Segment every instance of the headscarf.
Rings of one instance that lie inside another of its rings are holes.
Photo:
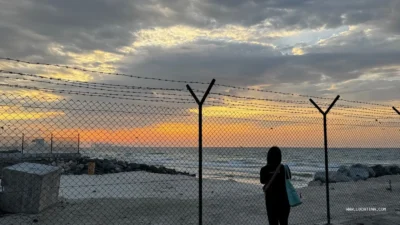
[[[277,166],[281,163],[282,157],[281,151],[278,147],[274,146],[269,149],[267,157],[267,164],[273,166]]]

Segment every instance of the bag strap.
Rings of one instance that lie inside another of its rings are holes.
[[[281,164],[279,164],[274,173],[272,177],[268,183],[268,184],[263,187],[264,192],[266,192],[274,180],[277,175],[277,174],[281,167]]]
[[[289,170],[287,165],[284,165],[285,171],[285,175],[286,179],[289,179],[290,178],[289,174]]]

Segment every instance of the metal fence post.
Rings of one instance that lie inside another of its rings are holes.
[[[78,132],[78,141],[77,145],[79,146],[77,146],[78,150],[77,148],[78,152],[79,155],[80,151],[80,135]]]
[[[331,225],[330,220],[331,219],[330,214],[330,210],[329,191],[329,182],[328,163],[328,155],[327,130],[327,115],[336,102],[340,97],[339,95],[338,95],[331,104],[325,112],[311,99],[310,100],[310,101],[319,111],[323,116],[324,137],[324,142],[325,162],[325,174],[326,194],[327,214],[327,225]]]
[[[52,154],[53,152],[53,134],[51,134],[51,141],[50,145],[51,143],[50,150]]]
[[[24,132],[22,135],[21,151],[22,155],[24,151]]]
[[[203,125],[202,118],[202,114],[203,104],[209,94],[209,93],[215,82],[215,79],[213,79],[210,84],[201,101],[199,101],[199,100],[189,85],[185,85],[195,100],[198,105],[199,112],[198,116],[199,116],[198,120],[199,124],[199,144],[198,142],[199,148],[199,225],[202,225],[202,218],[203,214],[202,209],[202,165],[203,161],[202,150],[202,123]]]

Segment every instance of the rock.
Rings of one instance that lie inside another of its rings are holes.
[[[105,173],[110,173],[115,172],[116,166],[112,161],[108,161],[104,160],[103,167],[104,174]]]
[[[163,166],[162,166],[158,168],[159,172],[159,173],[166,174],[167,174],[167,169]]]
[[[389,166],[384,166],[384,175],[392,175],[391,171],[390,170]]]
[[[352,181],[351,177],[341,173],[337,173],[335,178],[336,182],[348,182]]]
[[[96,168],[95,171],[95,175],[104,175],[105,174],[103,169]]]
[[[176,170],[175,172],[173,169],[166,169],[166,173],[169,174],[175,174]]]
[[[374,170],[366,165],[360,164],[354,164],[356,165],[352,165],[350,168],[350,169],[352,168],[356,168],[361,169],[367,171],[369,175],[368,174],[368,178],[373,177],[375,177],[376,174]]]
[[[86,165],[80,164],[78,165],[77,165],[73,171],[73,174],[78,175],[84,174],[83,173],[85,166]]]
[[[343,165],[341,166],[340,166],[337,172],[342,174],[346,176],[350,176],[350,174],[349,167]]]
[[[69,166],[69,170],[72,171],[76,171],[77,167],[77,164],[72,164]]]
[[[57,162],[54,161],[50,164],[53,166],[57,166]]]
[[[313,180],[315,181],[310,181],[308,184],[308,186],[321,186],[323,183],[319,180],[317,181]]]
[[[145,164],[139,164],[139,169],[143,171],[145,171],[149,170],[149,166]]]
[[[123,172],[124,171],[122,166],[118,165],[117,165],[115,169],[115,172],[118,173]]]
[[[98,166],[99,168],[103,168],[103,160],[99,159],[95,159],[95,165],[96,169]]]
[[[78,165],[77,166],[77,170],[81,170],[79,171],[84,170],[85,166],[84,164],[80,164]]]
[[[88,157],[82,157],[77,160],[79,164],[86,164],[89,162],[87,161],[91,159]]]
[[[375,177],[376,176],[375,172],[372,168],[368,167],[369,177],[370,178]]]
[[[140,168],[139,164],[134,163],[130,163],[129,165],[128,163],[128,169],[126,170],[131,171],[136,171],[140,169]]]
[[[349,169],[350,173],[350,176],[353,181],[364,180],[368,179],[370,177],[370,173],[371,171],[369,167],[361,164],[354,164],[356,165],[352,165]]]
[[[376,166],[372,166],[371,168],[375,173],[375,177],[377,177],[384,176],[386,173],[385,168],[381,165],[374,165]]]
[[[339,173],[336,171],[329,171],[328,177],[329,175],[329,181],[330,183],[343,182],[348,182],[352,180],[352,179],[344,174],[340,173]],[[320,181],[323,183],[327,182],[326,181],[325,175],[325,171],[319,171],[321,172],[317,172],[314,176],[314,181]]]
[[[191,174],[187,172],[179,172],[174,169],[170,169],[163,166],[158,167],[144,164],[130,163],[124,161],[113,159],[102,159],[86,157],[81,158],[76,160],[71,160],[68,162],[59,162],[57,165],[63,169],[63,174],[86,174],[88,167],[88,162],[95,162],[95,174],[102,174],[115,173],[135,171],[141,170],[142,171],[146,171],[154,173],[167,174],[178,174],[195,177],[197,174]],[[52,164],[49,160],[46,164]]]
[[[124,161],[118,161],[117,164],[118,165],[125,169],[128,167],[128,163]]]
[[[157,167],[153,166],[150,166],[149,169],[150,172],[156,173],[160,173],[160,171]]]
[[[395,175],[400,174],[400,167],[395,165],[390,165],[385,167],[385,171],[389,172],[388,173],[387,175]]]
[[[340,166],[336,174],[335,180],[337,181],[335,182],[348,182],[352,180],[350,176],[350,168],[346,166]]]

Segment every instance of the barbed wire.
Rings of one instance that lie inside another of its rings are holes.
[[[47,63],[33,62],[23,60],[15,59],[8,57],[0,57],[1,60],[11,61],[13,62],[29,64],[33,65],[52,66],[60,68],[63,68],[77,70],[85,72],[104,74],[111,75],[123,76],[140,79],[151,80],[161,81],[168,82],[179,83],[196,84],[209,85],[209,83],[196,81],[188,81],[168,79],[158,78],[139,76],[121,73],[115,73],[99,71],[91,70],[86,69],[75,66],[71,66],[56,64]],[[329,98],[309,95],[289,93],[285,92],[273,91],[253,88],[233,86],[234,85],[228,85],[220,84],[216,83],[215,86],[230,88],[241,90],[255,91],[260,92],[271,93],[292,96],[297,96],[301,97],[328,100],[332,100],[335,98]],[[342,101],[351,103],[371,105],[387,107],[391,107],[390,105],[384,104],[353,100],[341,99]]]
[[[69,80],[58,78],[54,78],[43,76],[31,74],[15,72],[12,71],[0,70],[0,72],[16,75],[25,76],[29,76],[42,79],[46,79],[55,80],[63,82],[67,82],[70,84],[62,84],[48,81],[36,80],[24,78],[15,78],[6,76],[5,78],[8,78],[24,80],[36,82],[66,86],[79,87],[112,92],[130,93],[145,94],[149,94],[153,95],[156,93],[142,92],[129,91],[117,90],[110,90],[102,88],[97,88],[97,85],[101,86],[107,84],[101,83],[97,83],[81,82]],[[220,93],[210,93],[217,95],[225,97],[245,99],[247,100],[268,101],[276,101],[285,103],[290,104],[309,104],[309,102],[304,101],[288,102],[288,100],[268,99],[248,97],[232,95]],[[335,105],[335,109],[342,108],[356,108],[356,110],[346,110],[355,112],[359,111],[365,113],[367,113],[360,110],[369,110],[377,112],[387,113],[386,111],[380,110],[370,109],[366,108],[343,105]],[[174,96],[180,96],[189,97],[188,95],[184,95],[173,93],[157,93],[155,94]],[[155,89],[151,87],[129,86],[125,86],[134,89]],[[286,107],[289,108],[314,108],[311,107],[285,106],[276,106],[282,108]],[[260,104],[252,103],[247,103],[241,102],[241,104],[250,105],[260,107]],[[183,91],[183,89],[166,89],[162,88],[161,90]],[[194,90],[201,93],[205,91],[199,90]],[[225,99],[218,99],[224,101],[230,101]],[[183,99],[170,98],[177,100],[181,100]],[[368,112],[370,114],[375,114],[375,113]],[[81,86],[85,84],[87,86]],[[218,98],[213,97],[217,100]],[[377,115],[381,113],[376,113]],[[96,87],[89,87],[94,86]]]
[[[302,110],[294,107],[292,108],[296,108],[292,110],[278,109],[277,109],[266,107],[249,108],[245,106],[240,105],[236,105],[233,107],[241,108],[247,110],[257,110],[267,112],[282,112],[300,114],[319,114],[319,113],[316,108],[314,111],[310,109],[308,110]],[[342,113],[332,112],[329,114],[333,115],[348,116],[357,118],[376,119],[397,119],[396,115],[392,117],[388,116],[385,117],[379,116],[368,115],[356,113],[351,114],[347,113]],[[209,101],[207,105],[211,106],[222,107],[226,107],[226,105],[221,105],[221,104],[217,102]],[[210,103],[214,103],[215,104],[210,104]]]
[[[262,112],[266,113],[277,112],[298,114],[309,115],[319,115],[321,114],[317,111],[314,113],[306,113],[299,111],[292,111],[272,110],[265,110],[255,109],[240,107],[236,107],[228,105],[229,106],[224,105],[222,107],[236,109],[236,110],[249,111]],[[350,117],[362,119],[367,119],[372,120],[379,123],[379,122],[384,123],[376,120],[380,120],[383,118],[375,117],[367,117],[351,115],[346,116],[346,117]],[[294,117],[292,116],[287,116],[281,115],[277,116],[275,115],[275,117],[279,118],[284,117]],[[293,118],[302,118],[309,119],[313,117],[311,117],[300,117],[298,116]],[[214,105],[212,104],[208,106],[211,106],[220,107],[222,106],[220,105]],[[211,111],[206,112],[209,114],[213,112]],[[389,119],[398,119],[394,117]],[[268,113],[268,116],[274,116],[274,115],[269,115]],[[389,118],[385,118],[383,119],[387,119]]]
[[[61,86],[66,86],[82,88],[105,91],[115,92],[116,91],[101,88],[91,87],[87,87],[79,85],[71,84],[62,84],[53,82],[38,80],[29,79],[25,78],[13,78],[14,79],[27,81],[44,83]],[[127,91],[119,90],[116,92],[124,93],[151,95],[156,95],[155,93],[149,92],[143,92]],[[157,94],[164,95],[178,96],[191,97],[188,95],[181,95],[169,93],[159,93]],[[179,100],[185,100],[192,101],[192,99],[175,98],[163,97],[164,99]],[[126,96],[139,97],[156,98],[160,98],[158,97],[149,96],[131,95],[123,95]],[[103,94],[112,95],[116,95],[118,94],[112,93],[105,93]],[[2,76],[8,78],[12,78],[7,76]]]
[[[290,93],[284,92],[272,91],[260,89],[244,87],[240,87],[228,85],[219,84],[215,84],[215,86],[219,86],[224,87],[237,89],[244,90],[260,92],[271,93],[285,95],[293,96],[297,96],[306,98],[310,98],[326,100],[334,100],[334,98],[329,98],[316,96],[300,94]],[[352,103],[363,104],[379,106],[390,107],[392,106],[386,104],[374,103],[362,101],[351,100],[343,99],[339,99],[342,101]]]
[[[260,119],[242,118],[223,116],[210,116],[210,119],[216,118],[221,119],[228,119],[240,121],[242,120],[247,121],[273,123],[293,123],[309,125],[310,124],[314,124],[321,125],[321,123],[319,122],[302,121],[290,120],[264,120]],[[374,124],[376,125],[370,124],[350,124],[340,123],[342,124],[334,123],[329,123],[329,125],[333,125],[352,126],[361,126],[365,125],[367,127],[392,127],[397,129],[398,125],[388,126],[383,126],[380,124]],[[351,122],[368,122],[366,121],[348,120],[344,120],[342,121]],[[315,120],[319,120],[322,118],[313,117],[309,117]]]
[[[306,101],[287,100],[278,99],[262,98],[249,97],[239,96],[234,95],[226,94],[215,92],[210,92],[211,95],[215,95],[228,97],[235,98],[251,100],[265,101],[278,102],[284,103],[297,104],[301,104],[305,105],[305,104],[309,105],[310,103]]]
[[[28,64],[33,65],[52,66],[60,68],[71,69],[80,71],[85,72],[101,74],[110,75],[121,76],[139,79],[150,80],[160,81],[164,82],[183,83],[190,84],[194,84],[209,85],[209,83],[196,81],[188,81],[180,80],[168,79],[149,77],[140,76],[122,73],[118,73],[99,71],[86,69],[75,66],[71,66],[56,64],[47,63],[33,62],[5,57],[0,57],[1,60],[11,61],[15,62]]]
[[[21,107],[26,108],[42,109],[55,110],[75,111],[88,112],[98,112],[117,113],[131,114],[150,115],[156,115],[175,116],[190,116],[192,115],[186,114],[181,114],[163,113],[143,112],[124,111],[122,110],[98,110],[94,109],[76,108],[72,108],[52,107],[46,107],[21,105]],[[15,105],[10,105],[0,104],[0,107],[9,106],[13,106]]]
[[[162,97],[162,98],[158,97],[148,96],[129,95],[123,94],[105,93],[89,92],[76,91],[66,90],[60,90],[45,88],[39,88],[27,86],[16,85],[4,84],[0,84],[0,86],[5,86],[10,87],[30,89],[48,92],[57,93],[63,93],[81,95],[87,95],[93,97],[105,97],[123,99],[128,100],[141,101],[160,102],[164,102],[184,104],[193,103],[190,99],[182,99]],[[316,111],[314,112],[310,111],[295,109],[297,110],[281,110],[283,109],[277,110],[268,108],[264,110],[260,109],[257,109],[258,111],[269,112],[281,112],[295,114],[314,114],[318,112]],[[355,118],[374,119],[378,117],[366,116],[359,114],[330,113],[336,115],[346,116]],[[151,98],[158,99],[156,100],[143,99],[131,98],[124,98],[127,97]],[[389,117],[379,117],[379,119],[393,119],[395,118]],[[207,105],[215,106],[226,107],[226,105],[221,105],[209,104]],[[220,104],[220,102],[210,101],[208,102],[213,103]],[[171,101],[167,99],[180,100],[184,101]],[[254,110],[256,109],[245,108],[243,110]],[[243,107],[239,106],[235,107],[243,109]]]
[[[0,70],[0,73],[3,73],[16,75],[33,77],[42,79],[46,79],[59,81],[78,84],[92,86],[108,86],[106,85],[114,86],[119,89],[121,88],[132,89],[154,90],[171,91],[178,91],[182,92],[182,91],[186,92],[186,89],[170,88],[147,87],[140,86],[124,85],[108,84],[104,83],[92,82],[87,82],[77,81],[66,79],[49,77],[33,74],[24,73],[5,70]]]
[[[55,85],[64,86],[68,86],[82,88],[87,88],[97,90],[114,92],[115,91],[113,90],[103,89],[105,88],[90,87],[90,83],[86,83],[87,86],[83,86],[79,84],[70,83],[66,84],[62,84],[51,81],[36,80],[32,79],[22,78],[15,78],[7,76],[3,76],[3,77],[8,78],[28,81],[37,82]],[[3,72],[16,75],[27,76],[32,76],[40,78],[46,78],[52,80],[51,78],[46,77],[37,75],[22,73],[16,73],[16,72],[0,70],[0,72]],[[128,93],[145,94],[149,94],[153,95],[155,93],[145,92],[126,91],[120,90],[116,90],[115,92]],[[246,105],[250,105],[255,107],[264,108],[268,108],[260,106],[260,104],[253,103],[237,102],[237,101],[234,103],[240,103]],[[182,95],[170,93],[165,93],[166,95],[177,96],[184,96],[191,97],[187,95]],[[249,99],[253,99],[251,98],[238,96],[234,96],[236,98]],[[219,93],[217,94],[219,95],[232,97],[233,95],[227,95]],[[66,82],[64,79],[54,79],[59,81]],[[214,98],[215,99],[223,101],[226,101],[226,99]],[[169,99],[178,100],[184,100],[182,99],[171,98]],[[298,106],[285,106],[288,107],[294,108]],[[134,97],[139,97],[136,95],[128,95]],[[192,101],[189,99],[183,99],[185,100]],[[275,106],[268,106],[273,108]],[[163,95],[163,92],[159,94]],[[139,87],[134,87],[137,88],[141,88]],[[116,95],[114,94],[109,94],[112,95]]]
[[[214,106],[221,106],[229,108],[237,109],[245,111],[249,111],[268,112],[278,112],[289,113],[302,114],[306,114],[302,111],[294,111],[276,110],[267,109],[269,110],[262,110],[252,109],[241,107],[235,107],[224,105],[211,105]],[[377,122],[378,122],[377,119],[381,120],[383,118],[375,117],[362,117],[353,115],[349,115],[350,117],[359,118],[363,118],[373,120]],[[84,101],[78,100],[63,100],[61,101],[85,102],[98,103],[98,101],[92,101],[82,100]],[[309,112],[310,116],[312,114],[318,115],[318,113],[317,112],[313,113]],[[284,117],[286,116],[281,115],[279,116],[275,116],[278,118]],[[113,103],[107,102],[110,104],[122,104],[120,103]],[[301,117],[303,118],[309,119],[312,117]],[[134,106],[136,105],[133,105],[124,104],[122,105]],[[166,107],[161,107],[162,108],[164,108],[171,109]],[[83,110],[81,109],[75,109],[78,110]],[[397,119],[395,118],[389,118],[392,119]],[[381,123],[385,123],[380,121],[379,121]],[[181,109],[185,109],[183,108],[178,108]],[[274,116],[272,115],[267,115],[270,116]],[[105,102],[101,102],[99,103],[103,103]],[[299,118],[301,118],[300,117],[296,117]],[[4,95],[7,96],[9,95]]]
[[[85,100],[78,99],[74,100],[68,99],[53,98],[49,98],[49,99],[58,101],[59,102],[66,102],[63,104],[85,104],[83,105],[92,104],[105,104],[112,105],[114,108],[116,104],[117,106],[130,107],[149,107],[149,105],[145,105],[134,103],[136,104],[132,104],[117,102],[113,102],[97,101],[89,100],[83,99]],[[3,96],[12,101],[19,101],[22,99],[29,99],[32,101],[34,101],[38,99],[48,99],[48,98],[40,96],[31,97],[29,96],[24,96],[19,98],[14,94],[4,93],[0,93],[0,96]],[[151,108],[155,108],[171,110],[181,110],[185,109],[186,110],[188,108],[173,106],[175,107],[157,106],[151,105],[150,104]],[[14,98],[16,99],[9,99],[11,98],[15,97]]]
[[[69,90],[59,90],[47,88],[41,88],[26,86],[18,85],[4,84],[0,84],[0,86],[15,88],[27,89],[41,91],[53,93],[70,94],[86,96],[95,97],[102,97],[116,99],[123,100],[144,101],[148,102],[169,103],[185,104],[194,103],[192,100],[192,102],[188,101],[177,101],[161,100],[164,98],[159,98],[160,100],[143,99],[137,98],[131,98],[119,97],[121,96],[127,96],[125,95],[112,94],[115,95],[113,96],[110,94],[99,93],[93,92],[73,91]],[[117,97],[113,97],[115,96],[119,96]],[[139,97],[143,97],[145,96],[141,96]]]
[[[286,108],[291,109],[296,108],[313,110],[317,109],[313,106],[301,106],[301,107],[293,105],[288,106],[286,105],[275,105],[256,103],[252,103],[237,101],[226,99],[215,98],[216,99],[224,101],[230,102],[233,104],[247,105],[256,108],[265,108],[284,109]],[[347,112],[350,112],[363,113],[367,115],[388,115],[389,112],[391,113],[393,111],[391,110],[387,112],[385,111],[380,112],[379,110],[378,112],[372,111],[374,112],[365,111],[361,107],[360,109],[356,108],[355,109],[349,108],[343,108],[334,106],[336,107],[333,108],[335,111],[340,110]],[[365,108],[366,111],[369,108]],[[214,99],[213,98],[209,98],[212,99]]]
[[[285,103],[290,104],[309,105],[310,105],[310,102],[308,101],[285,100],[276,99],[262,98],[249,97],[241,96],[227,94],[212,92],[210,94],[227,97],[234,98],[250,100],[263,101],[268,101]],[[363,107],[351,106],[347,105],[335,104],[334,109],[347,108],[361,109],[366,110],[370,110],[370,109]],[[373,109],[371,109],[371,111],[378,112],[382,112],[386,113],[392,111],[391,106],[387,108],[388,111]],[[330,106],[330,103],[318,103],[321,105],[326,106]],[[291,108],[298,107],[300,106],[281,106]],[[302,108],[306,108],[304,107],[302,106]],[[305,107],[308,108],[310,107]]]
[[[143,114],[143,115],[150,114],[158,115],[181,116],[190,116],[189,114],[187,115],[172,114],[148,113],[144,113],[128,111],[114,110],[96,110],[92,109],[76,108],[72,108],[50,107],[44,107],[27,105],[20,105],[23,107],[27,108],[48,109],[64,110],[79,111],[103,112],[116,113],[122,113]],[[292,117],[281,115],[282,116],[268,115],[264,115],[266,116],[278,118],[285,117],[293,118]],[[315,119],[319,119],[321,118],[315,117],[294,117],[297,118]],[[264,110],[261,112],[272,112],[270,111],[282,112],[278,110]],[[80,100],[74,101],[72,100],[68,100],[68,101],[73,103],[68,103],[70,104],[74,104],[74,102],[80,102]],[[250,109],[246,108],[238,108],[246,111]],[[365,118],[373,120],[371,119],[373,119],[377,122],[375,118],[366,117]],[[214,112],[211,111],[206,113],[208,114],[206,115],[210,115]],[[361,121],[353,120],[351,121],[360,122],[368,122],[366,121]],[[94,101],[89,101],[83,100],[86,102],[92,102],[99,103]],[[301,112],[296,112],[294,113],[301,114],[305,114]],[[1,106],[13,106],[11,105],[6,105],[2,104],[4,105],[0,105]],[[387,122],[383,122],[379,121],[379,123],[389,123]],[[170,109],[166,107],[160,107],[164,109],[166,109],[164,108]],[[342,120],[348,122],[352,120]],[[289,112],[292,113],[291,111],[283,111],[283,112]],[[358,118],[364,118],[364,117],[355,117]],[[330,118],[334,120],[337,118]],[[236,115],[239,112],[235,112]],[[67,101],[67,100],[63,100],[63,101]],[[319,113],[315,113],[316,115]],[[103,102],[98,102],[101,103]],[[241,113],[244,114],[246,113]],[[214,117],[216,116],[211,116]],[[225,118],[227,117],[222,117]]]

